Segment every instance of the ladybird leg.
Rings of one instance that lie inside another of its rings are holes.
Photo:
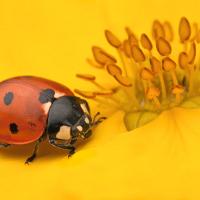
[[[31,156],[26,159],[25,164],[28,164],[33,161],[36,157],[38,150],[40,142],[39,140],[37,141],[36,142],[34,149],[34,150]]]
[[[31,162],[35,159],[39,148],[39,144],[43,141],[45,140],[46,136],[46,135],[45,133],[42,137],[37,140],[35,145],[34,150],[31,156],[26,159],[25,164],[29,164]]]
[[[5,148],[10,146],[10,144],[0,144],[0,148]]]
[[[75,153],[75,147],[73,145],[77,140],[77,138],[75,137],[71,139],[70,143],[65,143],[66,142],[65,140],[61,140],[56,138],[50,138],[49,140],[50,144],[57,147],[62,149],[66,149],[69,150],[68,153],[68,157],[69,157]],[[61,142],[62,142],[64,143],[60,143]]]

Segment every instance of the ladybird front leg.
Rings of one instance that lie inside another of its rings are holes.
[[[55,138],[49,138],[49,140],[50,144],[59,148],[63,149],[67,149],[68,151],[68,157],[70,157],[74,154],[76,149],[75,148],[73,144],[77,141],[77,138],[75,137],[73,137],[70,142],[71,143],[66,143],[66,141],[64,140],[59,139]]]

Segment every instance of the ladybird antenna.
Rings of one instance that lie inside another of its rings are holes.
[[[100,112],[97,112],[94,117],[92,121],[92,126],[95,126],[102,122],[107,118],[105,117],[101,117],[97,119],[97,118],[100,114]]]

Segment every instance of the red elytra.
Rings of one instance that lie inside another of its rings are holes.
[[[55,96],[63,96],[61,95],[69,96],[73,96],[72,91],[64,85],[42,78],[27,76],[23,76],[21,77],[17,77],[6,80],[0,83],[0,143],[17,144],[26,144],[35,141],[41,137],[45,130],[47,118],[48,117],[47,112],[50,106],[45,109],[44,104],[39,101],[40,96],[42,91],[47,89],[51,89],[55,92]],[[9,98],[7,103],[5,103],[5,95],[11,94]],[[11,131],[12,128],[17,130]],[[17,127],[14,126],[17,125]]]

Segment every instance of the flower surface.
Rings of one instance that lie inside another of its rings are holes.
[[[74,156],[68,159],[65,152],[54,148],[45,143],[41,146],[38,157],[35,162],[28,166],[24,165],[24,160],[32,151],[33,145],[17,146],[0,150],[1,199],[10,199],[68,199],[72,200],[125,199],[199,199],[199,191],[198,184],[200,176],[199,170],[200,136],[199,109],[172,108],[164,111],[154,120],[144,126],[128,132],[124,124],[124,111],[118,109],[96,128],[92,137],[78,147],[77,152]],[[131,27],[138,33],[147,31],[155,18],[172,21],[172,25],[177,27],[179,18],[186,15],[190,20],[199,21],[199,2],[193,0],[189,1],[150,1],[142,0],[137,2],[128,0],[118,1],[109,0],[103,1],[84,0],[66,1],[53,1],[37,0],[33,2],[21,0],[19,1],[1,1],[0,39],[1,43],[0,52],[1,75],[2,79],[18,75],[36,75],[55,80],[73,88],[82,88],[95,89],[90,84],[78,81],[74,74],[84,72],[84,73],[95,72],[97,77],[101,76],[101,83],[105,83],[109,86],[114,86],[111,78],[107,78],[102,72],[88,66],[84,59],[89,53],[90,45],[95,44],[102,45],[106,44],[101,30],[108,29],[121,35],[121,28],[127,25]],[[90,102],[93,114],[100,109],[91,100]]]

